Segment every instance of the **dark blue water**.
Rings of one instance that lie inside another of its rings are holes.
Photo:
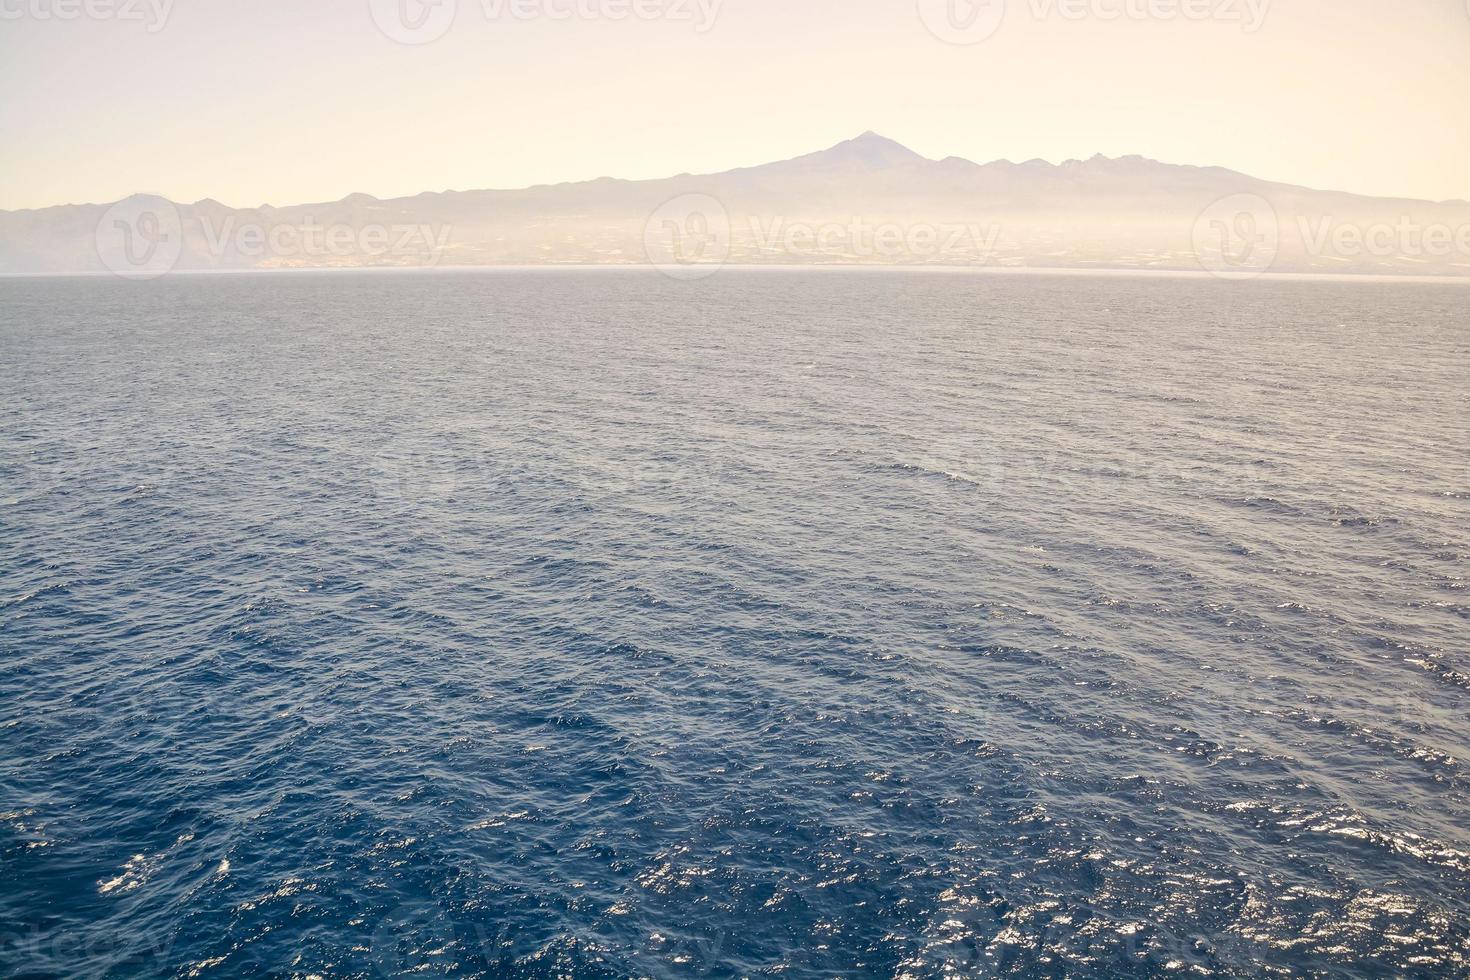
[[[647,273],[342,274],[0,281],[0,975],[19,976],[1019,977],[1470,976],[1470,939],[1470,559],[1470,289],[1452,286],[743,271],[685,284]]]

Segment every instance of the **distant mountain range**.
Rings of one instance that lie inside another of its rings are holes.
[[[141,194],[118,203],[0,212],[0,273],[138,272],[322,267],[657,264],[677,274],[696,275],[722,264],[855,264],[1189,270],[1244,277],[1266,271],[1470,276],[1470,204],[1367,197],[1274,183],[1217,167],[1171,165],[1135,156],[1084,160],[976,163],[955,157],[933,161],[873,132],[796,159],[717,173],[635,181],[608,178],[522,189],[427,193],[384,201],[359,193],[331,203],[235,209],[209,199],[188,205]]]

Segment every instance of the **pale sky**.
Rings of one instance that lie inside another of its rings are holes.
[[[418,45],[395,42],[378,27],[373,8],[392,26],[395,0],[0,0],[0,209],[111,201],[141,190],[188,202],[211,196],[235,207],[334,200],[356,191],[388,198],[430,190],[514,187],[603,176],[656,177],[767,162],[819,149],[872,128],[932,157],[1049,159],[1137,153],[1171,162],[1222,165],[1274,180],[1380,195],[1470,199],[1470,0],[1007,0],[994,35],[971,45],[946,43],[927,28],[919,7],[944,15],[946,0],[458,0],[454,22],[439,39]],[[965,30],[964,6],[937,29]],[[1182,5],[1208,19],[1164,18]],[[987,25],[985,10],[977,12],[966,39]],[[635,7],[655,19],[612,17]]]

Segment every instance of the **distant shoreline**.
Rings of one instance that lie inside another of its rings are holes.
[[[749,272],[777,273],[850,272],[925,274],[1154,279],[1215,281],[1227,286],[1238,286],[1254,282],[1300,282],[1470,285],[1470,274],[1433,276],[1356,273],[1265,272],[1244,281],[1227,281],[1207,271],[1185,270],[1109,268],[887,265],[866,263],[772,264],[728,263],[719,267],[718,273]],[[551,264],[529,265],[320,267],[261,269],[177,269],[159,278],[224,276],[229,277],[329,274],[480,274],[586,272],[663,274],[663,270],[650,264]],[[114,279],[125,282],[134,280],[111,272],[13,273],[0,272],[0,280],[39,279]]]

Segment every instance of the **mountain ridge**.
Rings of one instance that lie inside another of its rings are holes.
[[[382,198],[359,191],[330,202],[234,209],[210,197],[187,205],[145,192],[110,203],[0,212],[0,273],[132,271],[139,267],[190,270],[452,265],[658,264],[673,268],[724,263],[937,265],[1218,271],[1228,276],[1273,271],[1470,276],[1470,204],[1360,195],[1275,182],[1216,166],[1165,163],[1138,155],[980,164],[953,155],[936,161],[871,130],[810,154],[712,173],[640,179],[606,177],[513,189],[424,191],[408,197]]]
[[[267,203],[251,206],[230,206],[210,196],[188,205],[193,207],[216,206],[238,211],[266,211],[305,207],[322,207],[351,203],[358,199],[373,203],[395,203],[431,196],[516,192],[581,186],[603,183],[640,184],[683,178],[711,178],[763,170],[824,157],[849,147],[881,144],[901,151],[914,161],[934,165],[961,164],[974,168],[1041,168],[1063,170],[1096,164],[1139,163],[1165,168],[1208,171],[1291,190],[1344,195],[1369,200],[1383,200],[1416,204],[1470,206],[1470,201],[1458,198],[1442,200],[1393,195],[1385,196],[1269,180],[1219,165],[1174,163],[1136,154],[1111,157],[1098,153],[1087,159],[1071,158],[1055,163],[1038,157],[1019,163],[1001,157],[982,163],[954,155],[938,159],[927,158],[897,141],[870,130],[824,149],[786,159],[707,172],[684,172],[665,177],[629,178],[607,175],[594,178],[534,184],[518,187],[486,187],[421,191],[413,194],[394,197],[380,197],[363,192],[350,193],[339,199],[277,206]],[[31,214],[67,208],[103,207],[138,198],[165,201],[175,206],[189,204],[155,192],[135,192],[115,201],[71,202],[34,208],[0,209],[0,215]]]

